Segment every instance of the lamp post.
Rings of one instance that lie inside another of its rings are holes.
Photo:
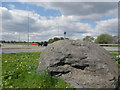
[[[20,42],[20,31],[19,33],[19,37],[18,41]]]
[[[56,22],[56,24],[58,32],[58,38],[59,36],[59,23],[60,22]],[[58,21],[58,17],[55,19]]]
[[[58,38],[59,36],[59,22],[58,24]]]
[[[28,16],[28,47],[29,45],[29,8],[27,4]]]
[[[64,32],[64,39],[66,39],[66,32]]]

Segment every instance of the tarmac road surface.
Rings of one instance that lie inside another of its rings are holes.
[[[36,45],[28,45],[30,46],[26,45],[21,45],[9,44],[6,44],[2,45],[1,49],[2,53],[14,53],[27,52],[41,52],[47,47],[43,46],[41,47],[40,45],[39,47]],[[118,47],[102,47],[109,51],[117,51],[118,49]]]
[[[116,51],[120,50],[120,48],[116,47],[102,47],[104,48],[108,51]]]
[[[47,47],[43,46],[41,47],[40,45],[39,47],[36,45],[28,45],[30,46],[26,45],[17,45],[9,44],[6,44],[2,45],[2,53],[14,53],[27,52],[40,52],[42,51]]]

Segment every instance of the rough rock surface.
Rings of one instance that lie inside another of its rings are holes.
[[[39,65],[37,71],[40,72],[41,72],[46,69],[50,72],[52,76],[57,76],[69,83],[76,88],[115,88],[117,85],[118,77],[118,73],[117,66],[114,61],[112,56],[104,49],[101,47],[97,45],[92,43],[84,42],[77,40],[60,40],[48,46],[43,52],[40,57]]]

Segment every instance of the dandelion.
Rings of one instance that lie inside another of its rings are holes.
[[[66,88],[68,88],[67,85]]]
[[[8,87],[11,88],[13,88],[13,86]]]
[[[120,57],[120,55],[116,56],[116,59],[119,59]]]
[[[41,88],[39,85],[38,88]]]
[[[7,63],[7,60],[4,62]]]
[[[28,67],[31,68],[31,66]]]
[[[9,76],[8,79],[11,79],[13,77]]]
[[[30,74],[32,72],[27,72]]]

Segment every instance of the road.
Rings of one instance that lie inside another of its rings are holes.
[[[118,47],[102,47],[104,48],[108,51],[118,51],[120,48],[118,50]]]
[[[4,44],[3,46],[2,44],[1,52],[4,53],[14,53],[27,52],[41,52],[47,47],[43,47],[39,46],[39,47],[35,45],[28,45],[30,46],[24,45],[18,45],[8,44]],[[109,51],[117,51],[118,49],[118,47],[102,47]]]
[[[14,53],[27,52],[39,52],[43,51],[46,47],[42,46],[44,47],[39,46],[39,47],[35,45],[34,46],[32,45],[27,46],[29,45],[17,45],[9,44],[5,44],[3,45],[2,46],[2,53]]]

